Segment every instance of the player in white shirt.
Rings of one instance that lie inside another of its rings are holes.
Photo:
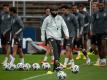
[[[57,71],[59,66],[60,66],[59,62],[60,58],[61,46],[60,47],[61,43],[62,36],[61,29],[62,29],[65,35],[65,38],[68,39],[69,39],[69,34],[67,26],[63,19],[59,14],[58,16],[58,9],[54,7],[54,8],[51,9],[51,15],[47,16],[43,22],[41,30],[41,38],[45,45],[45,40],[46,42],[45,38],[46,36],[46,38],[51,46],[52,46],[54,58],[54,66],[53,70],[56,70]]]

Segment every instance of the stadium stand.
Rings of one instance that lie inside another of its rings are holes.
[[[67,4],[71,6],[72,4],[72,2],[35,2],[29,1],[27,2],[26,0],[25,5],[23,1],[15,1],[14,3],[14,7],[15,5],[17,7],[18,15],[22,17],[24,22],[26,26],[31,26],[40,27],[40,19],[42,15],[43,17],[44,13],[44,9],[48,6],[48,7],[51,6],[58,6],[58,7],[62,4]],[[11,1],[5,1],[7,2],[4,1],[2,2],[0,2],[1,3],[0,7],[0,11],[2,9],[2,5],[5,3],[7,3],[11,5],[12,6],[13,6],[13,2]],[[83,2],[87,4],[89,3],[87,2]]]

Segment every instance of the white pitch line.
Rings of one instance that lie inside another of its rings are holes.
[[[42,77],[47,75],[49,74],[43,74],[41,75],[40,75],[29,77],[21,80],[30,80],[35,78]],[[85,65],[87,64],[82,64],[82,66]],[[65,70],[67,70],[66,68]],[[93,62],[92,61],[92,63],[93,63]]]
[[[47,74],[44,74],[40,75],[34,76],[27,78],[21,80],[30,80],[35,78],[42,77],[46,75],[49,75]]]

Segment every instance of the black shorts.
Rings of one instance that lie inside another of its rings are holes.
[[[74,42],[74,46],[72,47],[75,47],[75,44],[78,48],[82,49],[83,47],[82,41],[82,37],[78,38],[80,39],[76,38],[75,38]]]
[[[84,33],[83,36],[83,40],[88,40],[88,33]]]
[[[1,44],[3,45],[10,44],[10,33],[9,32],[5,34],[6,35],[1,34]]]
[[[107,35],[107,33],[103,33],[101,34],[97,34],[92,36],[91,39],[91,44],[93,44],[97,45],[101,44],[102,39],[106,39]]]
[[[21,38],[16,38],[14,39],[14,43],[16,46],[17,44],[19,48],[20,47],[21,49],[22,45],[22,40],[19,39]]]
[[[68,46],[72,47],[74,43],[74,37],[70,37],[69,39],[64,39],[64,41],[63,46],[65,50],[67,45]]]

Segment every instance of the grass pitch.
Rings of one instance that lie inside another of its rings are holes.
[[[72,73],[70,69],[67,69],[63,70],[67,73],[67,77],[66,80],[107,80],[107,66],[105,67],[99,67],[93,66],[93,62],[94,64],[96,60],[96,56],[94,55],[92,56],[90,56],[92,61],[92,64],[91,65],[87,65],[85,64],[85,60],[81,59],[79,60],[75,60],[75,63],[80,66],[80,69],[79,73],[75,74]],[[11,71],[7,71],[3,70],[1,63],[0,65],[0,80],[57,80],[56,73],[54,72],[55,73],[48,75],[50,74],[45,74],[48,72],[45,70],[41,69],[36,71],[32,70],[26,71],[17,71],[19,70]],[[36,62],[39,63],[43,60],[44,55],[36,55],[26,54],[25,57],[25,62],[26,62],[31,64]],[[2,62],[4,59],[4,55],[0,55],[0,62]],[[20,62],[19,61],[19,59],[17,55],[15,62],[16,63]],[[61,61],[63,64],[64,58],[64,56],[61,56]],[[77,55],[74,55],[74,59],[76,56]]]

